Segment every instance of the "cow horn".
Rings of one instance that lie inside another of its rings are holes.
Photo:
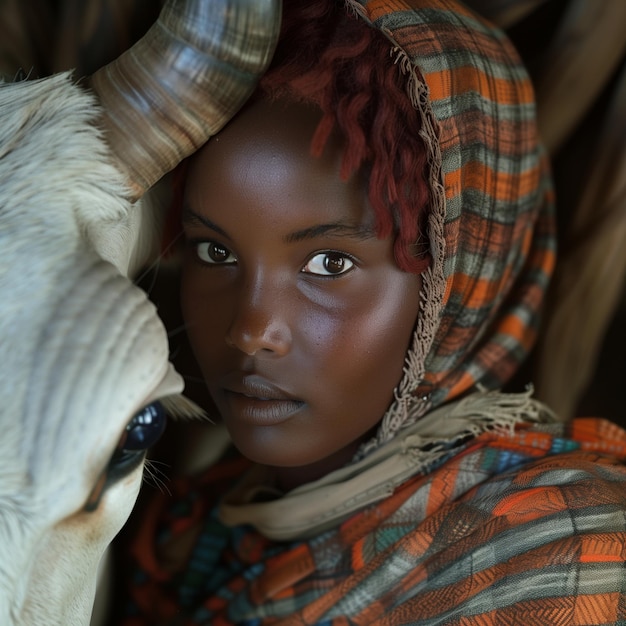
[[[164,7],[157,21],[141,40],[117,59],[94,74],[90,83],[104,108],[103,123],[109,144],[130,184],[134,202],[165,174],[222,128],[251,94],[258,79],[269,63],[278,37],[281,14],[281,0],[170,0]]]

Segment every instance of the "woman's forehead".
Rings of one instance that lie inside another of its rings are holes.
[[[294,213],[311,215],[310,223],[314,224],[314,208],[324,222],[343,219],[355,224],[374,223],[374,216],[367,197],[366,186],[361,175],[356,175],[347,181],[341,180],[339,172],[342,158],[341,142],[336,138],[331,138],[321,156],[312,156],[310,151],[311,139],[321,117],[321,111],[306,105],[257,101],[245,109],[198,153],[191,165],[186,189],[187,203],[197,210],[208,204],[223,210],[225,202],[231,208],[236,205],[250,213],[263,212],[269,217],[276,212],[276,204],[284,205],[292,217]],[[287,214],[278,212],[287,222]]]
[[[256,162],[259,167],[264,164],[267,170],[285,165],[280,159],[281,154],[298,155],[304,160],[310,159],[312,166],[323,167],[331,171],[340,164],[341,144],[337,138],[332,139],[322,159],[314,159],[310,154],[311,141],[322,116],[321,111],[313,106],[283,101],[271,102],[262,98],[248,105],[220,132],[212,138],[193,160],[194,165],[200,163],[203,170],[208,170],[210,165],[217,165],[227,157],[232,163],[243,162]]]

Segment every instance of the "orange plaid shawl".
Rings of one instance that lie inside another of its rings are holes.
[[[225,528],[218,519],[215,499],[246,467],[243,458],[228,459],[196,481],[175,483],[172,497],[164,494],[152,501],[133,549],[132,599],[123,626],[194,625],[322,625],[326,626],[428,624],[481,625],[523,623],[527,626],[617,624],[626,621],[626,467],[615,458],[626,459],[626,433],[607,421],[583,418],[568,426],[519,424],[514,436],[490,432],[455,446],[439,466],[406,482],[383,502],[365,509],[334,529],[302,542],[272,542],[249,527]]]

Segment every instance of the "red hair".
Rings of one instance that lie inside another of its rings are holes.
[[[332,131],[338,130],[345,142],[340,177],[347,179],[360,168],[367,168],[368,196],[376,215],[379,237],[395,236],[394,253],[397,265],[405,271],[421,273],[430,263],[425,227],[430,194],[426,173],[427,165],[426,149],[420,136],[421,120],[408,95],[406,77],[392,55],[392,44],[383,34],[347,12],[342,2],[335,0],[288,0],[284,5],[281,35],[271,66],[260,82],[258,91],[262,96],[316,104],[324,114],[312,138],[311,153],[319,157]]]
[[[394,256],[398,266],[406,272],[421,273],[430,264],[425,226],[430,198],[425,147],[420,136],[421,120],[407,93],[407,78],[392,57],[392,45],[383,34],[348,13],[340,0],[287,0],[284,4],[280,39],[271,66],[258,84],[257,96],[315,104],[322,110],[323,116],[312,138],[311,151],[314,156],[320,156],[332,131],[337,130],[345,142],[340,177],[345,180],[362,167],[367,173],[369,200],[375,212],[377,232],[380,237],[394,236]],[[179,232],[186,164],[184,160],[174,178],[174,205],[166,227],[166,241],[172,241],[174,233]]]

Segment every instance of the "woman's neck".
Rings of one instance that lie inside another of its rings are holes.
[[[343,448],[332,455],[312,464],[304,466],[288,467],[272,467],[275,474],[275,486],[284,493],[286,493],[304,484],[310,483],[322,478],[326,475],[348,464],[353,458],[362,442],[371,435],[368,435],[354,442],[349,446]]]

